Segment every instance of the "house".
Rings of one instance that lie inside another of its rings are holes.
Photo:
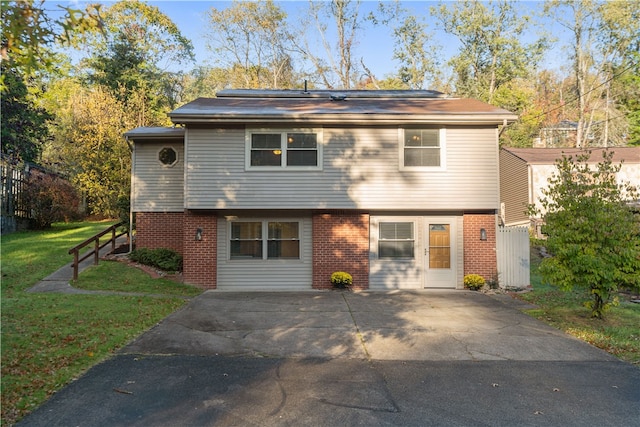
[[[542,191],[548,188],[548,180],[557,170],[555,163],[565,155],[574,157],[586,151],[578,148],[502,148],[500,152],[500,184],[501,216],[505,225],[539,225],[539,219],[530,217],[526,212],[527,207],[530,203],[541,209],[540,199],[544,197]],[[617,177],[619,183],[628,182],[640,188],[640,147],[613,147],[605,149],[592,147],[589,163],[595,165],[603,160],[602,154],[604,150],[614,151],[612,162],[615,164],[623,163]]]
[[[464,274],[477,273],[488,279],[496,272],[496,226],[499,207],[498,128],[517,119],[512,113],[475,100],[451,98],[434,91],[364,91],[224,90],[214,98],[199,98],[168,114],[177,128],[138,128],[125,133],[133,148],[131,207],[136,216],[136,247],[168,247],[184,255],[184,281],[207,289],[263,290],[329,289],[331,272],[349,271],[357,289],[385,289],[462,288]]]

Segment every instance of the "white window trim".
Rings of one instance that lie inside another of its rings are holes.
[[[304,244],[304,221],[296,218],[243,218],[241,219],[233,219],[227,221],[226,244],[227,255],[226,257],[228,262],[239,263],[296,263],[303,262]],[[232,223],[237,223],[239,222],[260,222],[262,225],[262,258],[240,259],[233,259],[231,256],[231,245]],[[298,223],[299,258],[268,258],[268,222],[293,222]]]
[[[404,136],[405,128],[398,128],[398,146],[399,168],[400,170],[415,171],[446,171],[446,128],[439,128],[440,166],[405,166],[404,163]],[[414,128],[406,128],[409,129],[430,129],[427,127],[416,127]]]
[[[422,231],[421,226],[421,219],[417,217],[397,216],[381,216],[373,218],[370,225],[370,252],[372,256],[377,262],[388,263],[412,263],[418,261],[422,243],[421,235]],[[380,257],[379,252],[379,233],[380,223],[388,223],[391,222],[403,222],[412,223],[414,236],[413,240],[414,244],[414,257]]]
[[[158,149],[156,154],[156,158],[159,164],[164,168],[170,168],[174,167],[178,163],[180,159],[178,150],[174,149],[176,148],[172,146],[164,146],[159,149]],[[176,157],[175,161],[170,164],[163,163],[160,159],[160,153],[166,149],[170,149],[174,151]]]
[[[323,169],[323,128],[252,128],[245,130],[245,171],[315,171]],[[286,156],[282,155],[281,166],[251,166],[251,135],[254,134],[268,133],[272,134],[281,133],[281,149],[284,154],[287,149],[287,133],[303,133],[316,134],[317,138],[317,166],[286,166]]]

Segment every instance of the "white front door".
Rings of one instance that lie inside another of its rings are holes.
[[[456,288],[456,263],[457,257],[456,238],[457,234],[455,218],[447,217],[431,217],[425,218],[424,237],[424,284],[424,288]]]

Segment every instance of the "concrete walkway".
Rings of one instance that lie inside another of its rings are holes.
[[[98,365],[57,394],[19,424],[26,426],[67,426],[71,425],[122,426],[580,426],[588,425],[640,426],[640,369],[523,314],[507,300],[467,291],[365,292],[236,293],[208,291],[129,344],[116,356]]]

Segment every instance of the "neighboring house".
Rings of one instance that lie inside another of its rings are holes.
[[[433,91],[276,91],[224,90],[211,99],[200,98],[168,114],[178,128],[137,128],[125,134],[134,146],[132,176],[132,209],[136,214],[136,247],[169,247],[184,255],[184,281],[206,288],[245,290],[330,289],[330,274],[338,270],[352,273],[356,289],[382,289],[463,288],[463,275],[474,272],[490,279],[496,272],[496,226],[499,207],[498,128],[517,119],[514,114],[476,100],[450,98]]]
[[[556,160],[561,159],[563,154],[574,157],[586,151],[575,148],[503,148],[500,152],[500,182],[501,216],[505,225],[539,225],[539,218],[531,218],[526,212],[528,204],[532,204],[541,209],[540,201],[544,196],[542,191],[548,188],[548,179],[557,171]],[[617,178],[619,183],[628,182],[640,188],[640,147],[614,147],[606,149],[592,146],[589,162],[595,165],[603,160],[602,154],[604,150],[614,151],[613,164],[623,164]]]

